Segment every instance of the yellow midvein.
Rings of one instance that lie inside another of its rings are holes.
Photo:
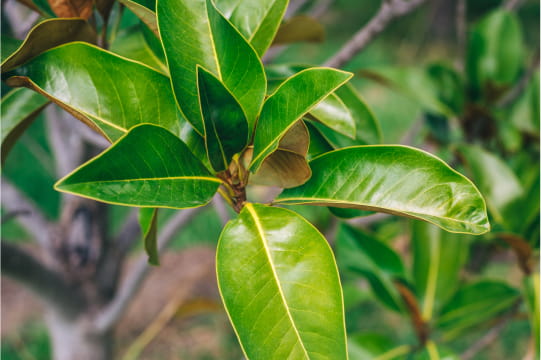
[[[287,302],[284,295],[275,269],[272,263],[272,258],[270,252],[267,245],[263,229],[257,214],[254,209],[252,204],[248,203],[245,206],[248,210],[253,219],[256,226],[258,232],[261,238],[262,242],[264,248],[270,264],[273,275],[276,281],[277,286],[286,311],[287,315],[298,338],[298,341],[305,354],[307,359],[309,359],[309,356],[303,344],[302,340],[293,320],[293,319],[287,305]]]
[[[145,178],[121,179],[106,180],[98,181],[89,181],[86,183],[93,183],[97,182],[101,183],[116,182],[122,182],[141,181],[145,181],[168,180],[201,180],[222,183],[221,179],[211,177],[195,176],[173,176],[171,177],[167,177]],[[82,184],[86,182],[81,182],[76,184]],[[61,183],[63,179],[58,182]]]

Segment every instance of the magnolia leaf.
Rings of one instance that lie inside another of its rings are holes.
[[[513,172],[501,159],[478,146],[468,146],[464,145],[459,148],[460,153],[463,155],[471,171],[473,178],[486,198],[491,214],[498,223],[505,224],[509,224],[510,220],[506,215],[513,216],[514,209],[511,205],[523,196],[524,192],[521,184],[517,177]]]
[[[351,114],[351,113],[339,97],[335,94],[330,94],[326,99],[314,107],[310,112],[311,116],[333,130],[351,138],[355,139],[356,133],[356,126],[355,121]]]
[[[218,79],[201,67],[198,67],[198,85],[201,107],[204,121],[205,139],[205,143],[209,159],[213,169],[217,172],[225,171],[228,168],[233,156],[243,150],[248,141],[248,125],[245,114],[240,106],[233,96]]]
[[[94,3],[94,0],[47,0],[52,10],[58,17],[63,18],[74,18],[79,17],[84,19],[88,19],[92,15],[92,11]]]
[[[232,24],[219,13],[210,0],[160,0],[157,6],[158,24],[166,55],[176,100],[187,119],[201,135],[204,131],[201,109],[198,98],[196,66],[199,65],[217,77],[233,95],[245,113],[250,129],[254,127],[266,90],[266,82],[262,64],[254,50]]]
[[[306,160],[306,157],[310,141],[307,129],[302,120],[294,124],[288,131],[281,140],[276,151],[267,157],[259,169],[256,174],[251,174],[249,179],[251,184],[274,186],[285,188],[289,188],[301,185],[307,181],[311,175],[311,171]],[[244,164],[247,166],[251,161],[253,154],[253,148],[249,148],[245,153]]]
[[[429,153],[406,146],[358,146],[333,151],[320,156],[309,163],[312,170],[312,176],[307,183],[299,187],[286,190],[275,199],[276,204],[301,204],[342,207],[384,212],[418,219],[430,222],[450,232],[481,234],[489,230],[485,203],[478,190],[469,180]]]
[[[287,80],[265,101],[258,121],[258,125],[254,140],[254,156],[250,168],[251,172],[256,172],[266,158],[277,149],[281,139],[288,130],[293,125],[322,100],[344,83],[351,77],[350,73],[328,68],[312,68],[300,72]]]
[[[177,110],[168,77],[140,63],[134,62],[88,44],[80,43],[70,43],[44,52],[17,70],[22,76],[8,78],[8,84],[28,87],[42,94],[102,134],[111,141],[115,141],[135,125],[143,123],[152,123],[163,127],[178,135],[185,121]]]
[[[438,313],[442,306],[448,301],[458,287],[460,279],[460,272],[466,262],[469,244],[464,235],[455,235],[445,232],[433,225],[422,222],[414,222],[412,232],[413,274],[413,280],[421,306],[423,319],[427,322],[433,318],[434,313]]]
[[[332,252],[326,240],[317,229],[298,214],[285,209],[247,203],[237,218],[226,225],[220,237],[217,252],[217,276],[221,295],[227,311],[247,359],[314,359],[318,358],[347,359],[343,301],[339,278]]]
[[[140,2],[128,0],[120,0],[118,1],[131,11],[152,31],[158,38],[160,37],[158,27],[156,14],[154,10],[149,8]]]
[[[509,287],[506,283],[485,280],[472,285],[468,285],[459,290],[443,308],[437,323],[437,326],[445,332],[445,336],[450,339],[462,333],[467,329],[481,324],[491,319],[496,315],[510,308],[518,299],[519,293],[516,289]]]
[[[218,178],[213,177],[180,139],[162,127],[148,124],[143,124],[133,128],[112,146],[95,158],[84,164],[73,172],[57,182],[55,189],[96,200],[113,204],[144,207],[189,208],[201,206],[209,202],[221,182]]]
[[[84,41],[90,43],[95,43],[97,36],[92,27],[84,19],[49,19],[43,21],[32,28],[19,48],[2,62],[1,68],[2,73],[12,70],[45,51],[68,42],[77,41]]]
[[[0,107],[1,111],[1,129],[0,133],[1,137],[1,155],[3,163],[12,147],[15,143],[45,106],[49,103],[47,99],[41,95],[33,91],[22,88],[12,90],[1,99]]]
[[[324,27],[315,19],[309,16],[303,15],[297,15],[287,20],[287,21],[280,25],[272,44],[275,45],[288,44],[298,42],[323,42],[325,35]]]
[[[342,224],[337,235],[337,253],[338,263],[341,269],[365,276],[369,283],[376,297],[385,305],[389,308],[396,311],[400,311],[404,310],[402,298],[393,281],[404,277],[404,268],[401,259],[393,250],[383,243],[348,225]]]
[[[159,254],[157,240],[158,216],[158,209],[154,208],[141,208],[139,211],[139,221],[144,242],[145,250],[149,258],[148,260],[149,264],[154,265],[159,265]]]
[[[109,50],[114,53],[145,64],[166,75],[168,71],[163,53],[156,53],[147,40],[142,25],[137,25],[120,32],[115,38],[111,45]]]
[[[231,22],[250,43],[261,58],[271,44],[279,27],[281,21],[285,13],[288,2],[287,0],[261,0],[257,1],[249,0],[216,0],[215,2],[217,7]]]

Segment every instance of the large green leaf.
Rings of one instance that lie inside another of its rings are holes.
[[[340,228],[337,237],[337,253],[338,263],[341,269],[365,276],[370,284],[375,295],[382,303],[391,309],[397,311],[403,310],[403,302],[393,281],[404,277],[404,268],[401,259],[393,250],[383,243],[360,231],[350,226],[343,224]]]
[[[149,258],[148,260],[149,264],[154,265],[159,265],[159,254],[157,240],[158,214],[158,209],[154,208],[140,208],[139,211],[139,221],[143,238],[145,250]]]
[[[451,338],[462,333],[467,329],[479,325],[511,307],[517,300],[519,293],[516,289],[509,287],[506,283],[485,280],[471,285],[466,286],[459,290],[443,308],[437,324],[440,329],[444,330],[446,337]]]
[[[135,127],[108,149],[59,181],[55,186],[57,190],[113,204],[144,207],[189,208],[203,205],[210,201],[221,181],[211,175],[183,142],[173,134],[161,127],[147,124],[143,124]]]
[[[219,288],[227,311],[248,359],[347,359],[342,294],[337,270],[331,249],[322,235],[309,223],[297,214],[288,210],[247,203],[236,219],[227,224],[220,238],[217,251],[217,271]]]
[[[468,243],[464,235],[456,235],[445,232],[430,224],[422,222],[414,222],[412,231],[413,277],[414,283],[421,305],[423,319],[428,322],[437,313],[459,286],[460,272],[467,258]]]
[[[159,36],[158,26],[157,21],[156,14],[153,8],[149,8],[150,5],[143,1],[119,0],[119,2],[125,6],[137,16],[153,33]],[[153,1],[148,3],[154,3]]]
[[[228,168],[233,156],[243,150],[248,141],[248,125],[245,114],[240,106],[233,96],[218,79],[201,67],[198,67],[198,85],[201,107],[204,121],[205,143],[210,162],[213,168],[217,172],[223,171]]]
[[[36,56],[45,51],[71,41],[85,41],[91,43],[96,41],[97,36],[94,30],[85,20],[74,18],[72,19],[48,19],[40,23],[30,30],[25,40],[17,50],[2,62],[1,68],[3,73],[12,70]]]
[[[343,84],[351,77],[350,73],[328,68],[312,68],[300,72],[287,80],[265,101],[259,118],[258,125],[254,140],[254,155],[251,166],[251,171],[256,172],[266,158],[277,149],[280,140],[289,129],[318,103]]]
[[[340,98],[335,94],[330,94],[326,99],[318,104],[311,110],[309,115],[324,124],[328,127],[350,138],[355,138],[356,132],[356,123],[349,110]]]
[[[274,38],[286,9],[289,0],[261,0],[257,1],[249,0],[216,0],[216,5],[220,10],[250,43],[257,52],[259,56],[262,56],[271,44]]]
[[[114,141],[127,132],[132,126],[142,123],[152,123],[163,127],[178,135],[185,121],[176,108],[168,77],[140,63],[134,62],[88,44],[80,43],[71,43],[47,51],[18,69],[21,76],[7,79],[12,85],[27,86],[39,92],[106,136],[109,140]]]
[[[40,94],[30,90],[22,88],[12,90],[1,99],[0,107],[1,111],[1,129],[0,133],[1,139],[1,155],[3,163],[13,145],[44,107],[48,104],[48,100]]]
[[[209,0],[160,0],[157,6],[158,24],[164,47],[176,99],[183,113],[199,133],[203,134],[204,130],[200,106],[198,98],[196,66],[199,65],[217,77],[234,96],[244,111],[251,129],[255,124],[266,90],[266,82],[262,64],[254,50],[228,20],[223,17]]]
[[[485,203],[478,190],[469,180],[452,169],[441,160],[426,152],[405,146],[380,146],[361,146],[342,149],[327,153],[309,162],[313,175],[307,183],[299,187],[286,190],[276,198],[275,202],[285,204],[305,204],[342,207],[385,212],[425,220],[452,232],[481,234],[489,230]]]
[[[460,152],[464,157],[470,169],[474,179],[485,197],[491,214],[497,222],[504,224],[509,224],[510,219],[505,215],[513,216],[513,205],[517,200],[521,198],[524,192],[519,180],[510,168],[501,159],[478,146],[468,145],[460,146]]]
[[[474,28],[469,35],[466,68],[470,81],[475,89],[483,90],[488,84],[493,87],[508,86],[515,81],[523,65],[525,52],[523,45],[522,33],[518,18],[514,13],[502,10],[497,10],[484,17]]]

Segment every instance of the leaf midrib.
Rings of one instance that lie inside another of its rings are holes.
[[[217,178],[200,176],[172,176],[168,177],[141,178],[126,179],[100,180],[83,182],[79,182],[71,184],[67,184],[67,186],[101,183],[123,182],[146,181],[172,180],[201,180],[213,182],[222,183],[222,181]]]
[[[263,228],[260,222],[256,212],[252,204],[248,203],[245,206],[253,219],[255,225],[260,238],[271,268],[278,290],[288,317],[291,323],[291,325],[297,337],[297,340],[301,347],[307,359],[310,359],[307,351],[303,344],[302,339],[296,326],[288,307],[288,304],[286,300],[276,272],[270,252],[269,248],[268,248]]]

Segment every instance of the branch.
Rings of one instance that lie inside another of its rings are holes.
[[[85,301],[83,297],[76,289],[72,287],[56,272],[47,267],[35,258],[18,247],[8,243],[2,240],[1,247],[1,266],[2,272],[20,282],[34,292],[38,297],[42,299],[50,306],[60,310],[62,314],[69,316],[76,316],[85,305]]]
[[[132,299],[141,286],[145,277],[151,269],[148,263],[148,258],[146,254],[142,254],[134,265],[130,272],[120,286],[116,295],[113,299],[101,312],[96,318],[94,324],[96,331],[102,333],[110,329],[121,317]],[[202,206],[198,208],[188,209],[179,212],[166,223],[160,233],[158,239],[158,252],[161,254],[176,233],[178,229],[190,222],[192,218],[202,210]]]
[[[393,19],[403,16],[411,12],[423,3],[426,0],[384,0],[376,15],[347,42],[334,56],[327,61],[324,65],[329,67],[340,68],[349,61],[374,39],[377,35],[383,31]]]
[[[28,214],[19,216],[18,220],[25,230],[29,232],[39,244],[45,248],[49,247],[49,230],[52,226],[52,224],[48,222],[42,212],[10,182],[2,176],[1,185],[2,190],[1,203],[3,208],[12,213],[17,213]]]

